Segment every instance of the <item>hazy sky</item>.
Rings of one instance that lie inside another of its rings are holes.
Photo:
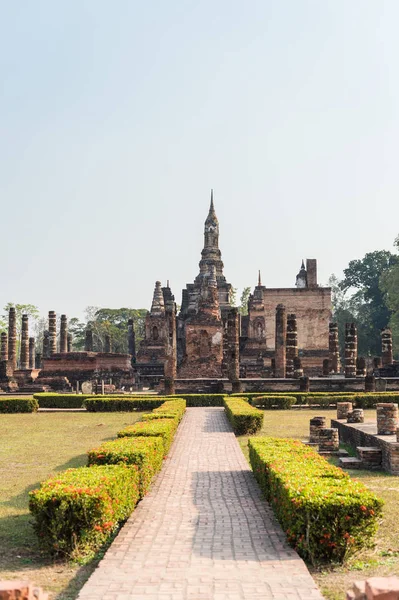
[[[226,278],[237,288],[256,284],[258,268],[262,271],[263,284],[269,287],[292,287],[302,258],[318,258],[319,281],[324,284],[332,272],[340,276],[350,260],[376,249],[390,249],[399,231],[399,35],[399,2],[395,0],[166,0],[142,2],[131,0],[0,0],[0,126],[1,270],[0,307],[9,302],[37,304],[43,313],[51,309],[72,316],[81,315],[86,306],[149,308],[155,280],[170,280],[177,302],[181,302],[181,288],[196,277],[203,240],[203,224],[209,208],[209,190],[213,186]]]

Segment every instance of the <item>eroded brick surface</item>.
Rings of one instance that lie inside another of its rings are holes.
[[[138,506],[81,592],[79,600],[195,600],[318,599],[322,597],[302,560],[286,543],[285,537],[270,508],[264,500],[221,408],[190,408],[187,412],[180,427],[170,454],[151,491]]]

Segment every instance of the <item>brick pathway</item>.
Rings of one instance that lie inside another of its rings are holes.
[[[190,408],[187,412],[180,426],[170,454],[150,493],[142,500],[79,595],[79,600],[227,600],[284,599],[316,600],[322,597],[302,560],[285,542],[285,537],[270,508],[264,500],[225,416],[222,408]]]

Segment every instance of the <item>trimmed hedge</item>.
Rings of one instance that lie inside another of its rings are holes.
[[[0,398],[0,413],[30,413],[37,412],[39,406],[37,400],[33,398],[11,398]]]
[[[164,456],[166,456],[169,450],[178,425],[178,419],[163,418],[158,420],[144,421],[139,422],[120,431],[117,434],[119,438],[131,436],[133,437],[146,436],[150,437],[154,436],[158,436],[162,438],[164,449]]]
[[[84,406],[88,412],[127,412],[151,410],[162,405],[165,399],[161,397],[141,398],[124,398],[122,397],[114,398],[102,396],[88,397],[84,402]]]
[[[146,493],[153,477],[162,467],[163,459],[163,444],[161,438],[155,437],[125,437],[114,440],[105,442],[98,447],[93,449],[88,452],[88,466],[96,465],[115,464],[121,463],[128,465],[136,465],[138,469],[140,484],[140,497],[143,497]]]
[[[265,395],[254,397],[249,399],[249,403],[253,406],[258,407],[264,409],[291,409],[296,402],[296,398],[292,396],[283,396]]]
[[[303,558],[314,564],[329,561],[343,561],[349,554],[358,549],[369,546],[376,530],[383,503],[361,483],[351,480],[345,472],[329,463],[312,449],[298,441],[276,438],[261,438],[255,437],[248,440],[250,461],[255,476],[266,497],[271,504],[289,542]]]
[[[114,465],[86,467],[68,470],[42,483],[40,488],[30,492],[29,508],[35,520],[34,527],[43,548],[54,555],[62,555],[72,558],[92,555],[116,529],[119,523],[125,520],[133,510],[139,498],[139,476],[136,466]]]
[[[353,395],[354,408],[376,408],[377,403],[388,402],[399,403],[399,392],[383,392],[379,393],[371,392],[372,393],[358,394]]]
[[[40,408],[82,408],[84,400],[92,396],[85,395],[79,394],[63,394],[47,393],[46,392],[34,394],[33,396],[38,402]]]
[[[236,435],[251,434],[255,433],[261,429],[263,422],[264,413],[258,409],[251,406],[248,403],[245,398],[231,398],[225,397],[224,401],[224,405],[227,417],[232,425],[233,430]]]
[[[223,400],[226,394],[178,394],[177,396],[186,400],[186,407],[205,407],[212,406],[210,407],[219,406],[223,406]]]
[[[165,413],[170,414],[175,414],[179,422],[180,422],[184,415],[186,408],[186,401],[183,399],[175,399],[169,400],[164,402],[160,407],[154,409],[153,414],[161,414]]]

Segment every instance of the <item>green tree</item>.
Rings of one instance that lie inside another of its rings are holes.
[[[395,352],[395,356],[398,357],[399,353],[399,262],[392,266],[381,275],[380,282],[380,286],[382,291],[385,295],[386,304],[391,312],[389,323],[389,325],[392,331],[393,339],[393,347]],[[399,251],[399,235],[395,240],[394,244]]]
[[[368,253],[360,260],[352,260],[344,271],[344,278],[338,284],[341,291],[345,294],[352,291],[344,308],[353,316],[352,320],[356,321],[358,328],[358,349],[359,355],[379,355],[381,350],[380,331],[389,324],[392,310],[387,305],[385,292],[380,288],[380,280],[383,274],[391,269],[398,261],[398,256],[388,251],[383,250]]]
[[[240,299],[239,313],[243,316],[249,315],[248,314],[248,305],[249,297],[251,293],[251,287],[245,287],[242,292]]]
[[[85,315],[87,321],[83,325],[77,320],[74,321],[73,325],[77,340],[75,347],[84,348],[85,331],[88,326],[93,330],[93,349],[100,352],[105,350],[105,338],[107,334],[111,337],[113,352],[128,353],[128,323],[129,319],[133,319],[136,338],[136,344],[143,340],[145,329],[145,318],[148,311],[145,309],[138,309],[122,308],[118,309],[102,308],[90,306],[86,308]]]

